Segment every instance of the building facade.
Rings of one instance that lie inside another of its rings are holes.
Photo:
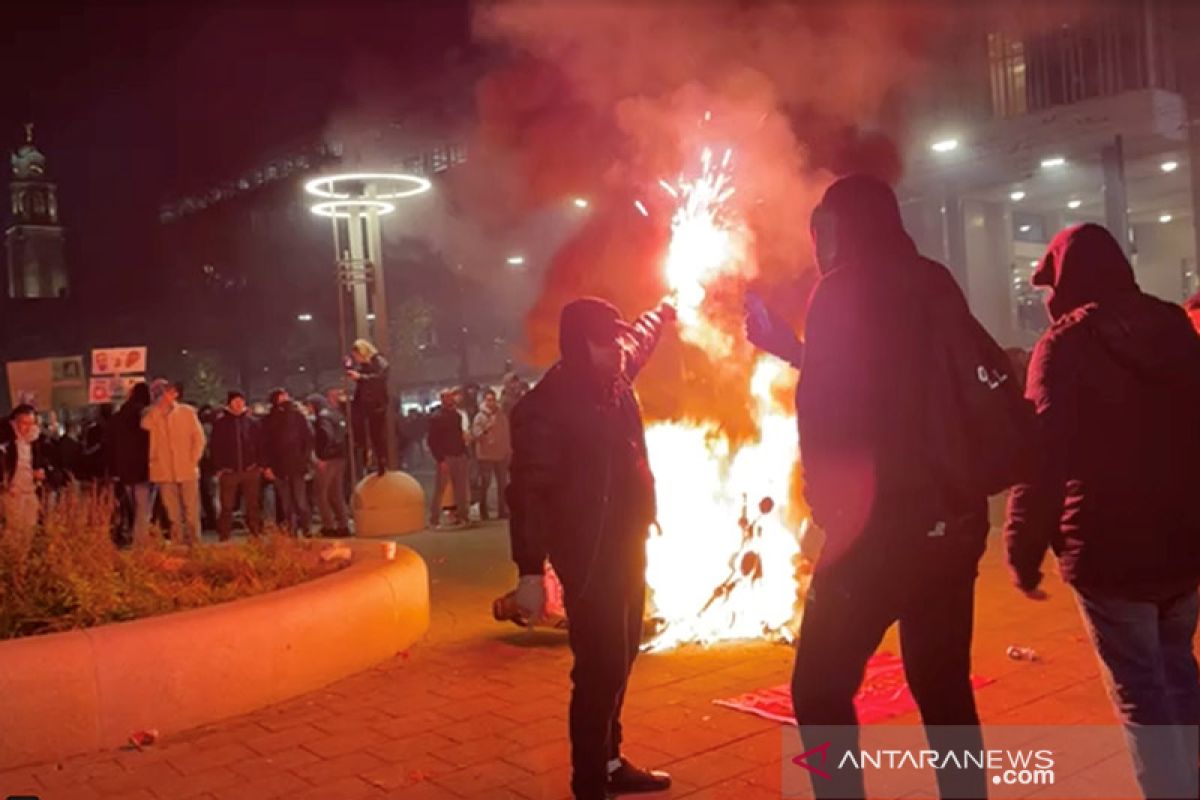
[[[1197,290],[1195,206],[1198,166],[1191,83],[1197,81],[1189,65],[1199,28],[1196,13],[1184,3],[1146,2],[1100,3],[1072,10],[1047,2],[1014,3],[1003,24],[965,32],[949,67],[954,82],[953,103],[939,103],[934,90],[911,140],[901,192],[904,215],[922,251],[939,258],[952,268],[977,316],[1004,345],[1029,347],[1048,323],[1039,291],[1030,286],[1030,277],[1049,240],[1063,227],[1087,221],[1105,225],[1126,247],[1142,289],[1166,300],[1178,303]]]

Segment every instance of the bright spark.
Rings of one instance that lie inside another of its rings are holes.
[[[774,637],[790,641],[795,620],[799,544],[795,532],[788,529],[779,506],[789,501],[789,478],[795,458],[794,419],[777,401],[779,385],[789,380],[788,369],[767,357],[758,362],[745,389],[758,431],[758,438],[734,445],[713,421],[682,421],[651,424],[646,432],[651,464],[658,478],[657,490],[661,535],[651,536],[647,546],[647,580],[658,630],[649,649],[665,649],[687,642],[711,643],[717,640]],[[731,148],[718,161],[707,147],[701,152],[699,173],[673,182],[678,195],[663,272],[675,301],[681,337],[716,362],[732,357],[736,342],[705,302],[712,287],[729,286],[755,273],[750,232],[728,200],[734,196]],[[759,515],[755,508],[763,495],[774,498],[777,510]]]

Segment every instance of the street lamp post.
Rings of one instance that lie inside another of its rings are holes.
[[[354,338],[373,339],[385,349],[389,346],[388,315],[383,265],[380,217],[396,210],[395,201],[424,193],[431,188],[430,181],[420,176],[392,173],[364,172],[325,176],[307,181],[305,191],[320,200],[310,207],[313,213],[330,218],[334,243],[339,310],[339,340],[342,352],[347,353],[345,299],[350,296]],[[394,404],[388,403],[386,420],[389,464],[397,464],[397,446],[394,435],[396,416]],[[353,434],[350,438],[350,466],[352,483],[357,481]]]

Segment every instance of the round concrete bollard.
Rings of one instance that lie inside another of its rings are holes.
[[[357,537],[383,537],[417,532],[425,528],[426,501],[424,492],[419,482],[406,472],[390,471],[381,476],[373,473],[362,479],[355,489],[352,504]]]

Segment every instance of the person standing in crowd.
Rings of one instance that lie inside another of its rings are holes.
[[[149,539],[151,515],[154,504],[154,487],[149,478],[149,433],[140,426],[143,413],[150,405],[150,391],[146,383],[140,382],[134,385],[129,395],[113,419],[112,428],[112,457],[114,476],[118,482],[122,504],[134,544],[142,544]]]
[[[468,453],[468,480],[470,503],[471,507],[478,507],[482,519],[483,504],[482,497],[482,479],[474,433],[473,424],[479,412],[479,387],[472,382],[456,390],[456,404],[463,421],[463,427]]]
[[[156,486],[169,522],[172,543],[198,544],[201,531],[199,513],[199,463],[206,447],[205,436],[195,408],[179,401],[180,390],[177,384],[159,379],[150,387],[154,402],[142,414],[141,427],[149,433],[149,478]]]
[[[674,309],[666,303],[628,325],[614,306],[598,298],[583,298],[567,304],[560,316],[560,360],[514,409],[512,421],[513,463],[510,489],[512,555],[520,573],[516,603],[527,619],[538,619],[545,608],[544,565],[547,557],[561,580],[574,662],[569,717],[572,771],[571,787],[577,800],[600,800],[612,794],[666,790],[672,782],[667,774],[639,769],[622,756],[621,710],[632,665],[640,647],[645,596],[646,538],[656,515],[654,484],[648,460],[641,414],[631,383],[655,349],[666,322],[675,320]]]
[[[499,519],[507,519],[509,515],[505,494],[508,483],[508,469],[511,456],[511,442],[508,418],[501,409],[495,391],[489,389],[485,392],[483,406],[475,418],[472,433],[475,444],[481,477],[480,500],[480,519],[488,520],[488,496],[493,477],[497,487],[497,511]]]
[[[305,415],[291,399],[286,389],[278,388],[270,393],[271,410],[263,423],[263,439],[266,462],[268,466],[266,477],[274,483],[276,499],[282,513],[284,528],[299,537],[310,533],[311,515],[306,486],[306,477],[312,462],[313,434]]]
[[[433,528],[440,524],[443,497],[448,486],[452,486],[455,508],[455,525],[466,525],[469,521],[469,467],[467,445],[455,390],[445,390],[441,396],[441,406],[430,420],[428,436],[428,446],[437,465],[434,491],[431,498],[430,523]]]
[[[509,372],[504,376],[500,400],[500,404],[502,412],[511,418],[513,409],[517,403],[529,390],[529,385],[514,372]]]
[[[65,435],[65,427],[61,424],[58,414],[53,409],[45,412],[41,421],[41,431],[39,439],[47,465],[47,476],[44,483],[44,489],[55,491],[64,486],[68,480],[68,474],[63,464],[62,441]]]
[[[213,423],[210,445],[211,460],[218,486],[220,508],[216,527],[220,541],[228,541],[231,537],[234,513],[240,492],[247,528],[253,537],[262,533],[261,496],[261,466],[263,462],[259,424],[250,413],[244,394],[238,390],[228,391],[226,406],[217,415]]]
[[[314,490],[315,498],[322,524],[322,535],[329,537],[336,536],[349,536],[350,532],[345,500],[344,487],[347,458],[347,432],[345,419],[335,407],[330,407],[320,394],[312,394],[307,401],[313,415],[315,463]]]
[[[418,408],[410,408],[405,416],[404,421],[405,436],[407,447],[404,456],[404,467],[411,472],[421,467],[424,463],[426,454],[427,420],[423,411]]]
[[[207,530],[215,530],[218,524],[216,504],[217,499],[214,492],[216,474],[212,459],[211,448],[207,446],[200,462],[200,479],[199,486],[202,529]],[[211,441],[213,427],[213,423],[218,412],[208,404],[204,404],[198,410],[198,416],[207,440]]]
[[[347,467],[344,471],[344,475],[341,488],[343,503],[350,497],[352,486],[352,477],[350,473],[350,457],[351,431],[347,415],[349,405],[345,390],[337,387],[331,387],[325,391],[325,398],[328,408],[341,420],[341,424],[346,433],[346,449],[347,457],[346,461]]]
[[[363,444],[369,443],[377,475],[383,475],[388,467],[388,448],[387,409],[389,401],[388,380],[389,365],[371,342],[361,338],[353,343],[347,375],[356,383],[351,409],[356,442]]]
[[[58,459],[65,483],[76,482],[83,483],[91,480],[91,474],[88,468],[89,464],[85,456],[85,450],[83,441],[82,424],[76,421],[70,421],[65,426],[65,432],[58,442]]]
[[[933,310],[970,320],[963,294],[945,267],[922,257],[903,227],[896,195],[885,182],[858,174],[835,181],[812,216],[812,231],[820,279],[808,306],[804,344],[783,335],[780,357],[802,363],[796,403],[806,500],[826,537],[806,601],[792,680],[793,709],[807,750],[832,740],[837,754],[859,748],[854,701],[868,660],[892,624],[899,623],[905,671],[933,749],[982,748],[982,738],[969,674],[977,564],[985,549],[987,529],[986,496],[950,498],[937,473],[922,467],[926,444],[918,425],[936,365],[915,369],[940,342],[941,329],[925,331],[917,322]],[[941,769],[937,774],[941,797],[986,797],[986,777],[980,769]],[[830,780],[814,781],[816,797],[865,797],[862,772],[839,769]]]
[[[87,478],[100,488],[108,486],[111,478],[112,466],[111,441],[114,410],[111,402],[99,405],[97,417],[84,427],[82,443],[83,447],[84,471]]]
[[[39,491],[48,478],[50,466],[45,445],[41,440],[36,409],[26,403],[15,407],[0,428],[0,491],[3,495],[5,518],[25,530],[36,526],[40,510]]]
[[[1037,343],[1030,365],[1026,393],[1037,409],[1042,459],[1034,476],[1011,492],[1005,534],[1009,561],[1017,588],[1033,600],[1043,599],[1041,563],[1048,547],[1054,547],[1062,577],[1074,590],[1117,712],[1124,723],[1139,783],[1146,798],[1197,798],[1200,711],[1200,681],[1193,646],[1200,606],[1200,506],[1194,501],[1200,473],[1191,457],[1200,447],[1200,341],[1182,309],[1141,292],[1129,262],[1115,238],[1099,225],[1085,224],[1064,229],[1052,241],[1033,277],[1033,285],[1049,288],[1047,305],[1053,324]]]

